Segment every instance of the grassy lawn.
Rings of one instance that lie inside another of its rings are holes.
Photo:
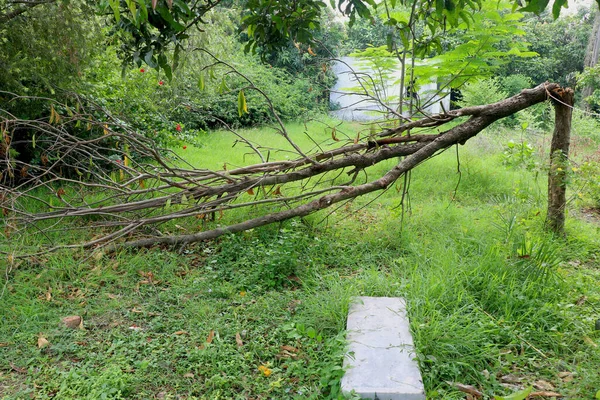
[[[544,231],[547,178],[543,170],[506,164],[505,145],[510,137],[491,130],[458,149],[460,165],[453,149],[421,165],[411,174],[409,204],[403,223],[399,206],[401,183],[381,195],[373,195],[309,217],[177,249],[156,248],[105,255],[74,251],[54,253],[11,264],[0,262],[0,398],[48,399],[317,399],[338,398],[345,346],[344,335],[346,313],[352,296],[405,296],[413,333],[428,398],[436,399],[464,399],[454,383],[473,385],[491,398],[533,385],[535,391],[556,392],[569,399],[592,399],[600,389],[600,332],[593,328],[600,315],[600,224],[579,217],[580,200],[570,202],[566,238],[555,238]],[[232,148],[235,137],[228,132],[213,132],[198,140],[203,146],[187,145],[173,150],[195,166],[220,169],[226,161],[232,167],[259,160],[239,143]],[[251,140],[267,142],[271,148],[281,147],[284,139],[266,128],[244,132]],[[292,124],[289,132],[300,144],[311,146],[303,124]],[[203,229],[201,221],[165,225],[163,232]],[[82,329],[69,329],[60,322],[63,316],[82,316]],[[315,122],[308,127],[331,145],[331,131]],[[366,180],[395,164],[393,159],[368,169]],[[339,138],[356,136],[357,126],[340,126]],[[271,151],[270,159],[292,157],[289,153]],[[535,144],[549,141],[549,136],[529,138]],[[546,155],[532,155],[530,159],[543,164]],[[226,220],[240,217],[241,210],[225,215]],[[591,153],[583,146],[581,156]]]

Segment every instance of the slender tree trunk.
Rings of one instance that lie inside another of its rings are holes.
[[[589,38],[584,61],[584,67],[592,67],[597,64],[600,50],[600,10],[596,10],[596,15],[594,21],[593,28]],[[582,91],[582,98],[585,99],[592,95],[594,89],[590,86],[585,86]],[[584,107],[587,111],[591,111],[589,103],[584,101]]]
[[[552,139],[550,155],[550,168],[548,176],[548,204],[547,223],[549,228],[557,234],[564,234],[566,199],[566,188],[572,114],[572,107],[574,103],[574,93],[572,89],[567,88],[552,91],[555,113],[555,128]]]

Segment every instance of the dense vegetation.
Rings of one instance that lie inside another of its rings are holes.
[[[436,155],[389,189],[303,218],[195,244],[107,253],[77,249],[46,253],[43,245],[98,238],[111,227],[90,231],[89,226],[103,217],[53,222],[18,231],[6,206],[9,188],[18,187],[26,194],[19,200],[36,210],[35,195],[53,209],[63,188],[49,183],[50,194],[19,187],[28,170],[10,175],[10,168],[0,171],[3,239],[0,244],[0,398],[339,399],[346,316],[352,296],[405,296],[428,399],[464,399],[464,384],[492,399],[531,387],[543,398],[600,399],[600,296],[598,290],[600,247],[600,124],[594,116],[576,112],[573,121],[573,152],[566,168],[569,186],[568,223],[565,237],[551,234],[544,227],[549,132],[553,129],[553,108],[545,102],[499,121],[465,146]],[[408,2],[346,1],[353,25],[319,1],[294,1],[303,13],[287,15],[286,2],[274,2],[278,15],[261,0],[198,2],[195,15],[188,1],[47,1],[31,7],[9,0],[0,0],[0,109],[3,165],[43,165],[61,160],[47,155],[50,144],[34,129],[9,130],[10,120],[49,121],[50,127],[84,109],[88,119],[66,124],[64,133],[86,140],[107,132],[109,120],[122,124],[120,133],[137,132],[165,153],[199,169],[225,170],[246,164],[251,157],[238,142],[263,143],[270,160],[288,160],[293,149],[272,127],[280,117],[292,138],[303,148],[327,148],[344,140],[352,145],[374,133],[374,127],[329,118],[329,91],[334,81],[329,59],[352,53],[367,59],[386,74],[402,59],[416,86],[436,75],[463,94],[456,106],[488,105],[548,80],[566,85],[585,84],[600,87],[595,67],[584,72],[583,61],[595,13],[586,10],[555,20],[540,1],[528,1],[520,14],[507,2],[467,2],[424,2],[435,8],[428,14],[411,11]],[[146,230],[165,235],[213,229],[276,207],[269,204],[166,222]],[[111,162],[94,166],[121,185],[115,166],[137,156],[135,148],[113,139],[101,150]],[[361,170],[360,182],[397,164],[393,158]],[[65,164],[63,173],[74,193],[86,174]],[[62,319],[72,315],[83,317],[72,330]],[[39,254],[16,257],[16,251],[26,248]],[[431,60],[411,65],[411,56]]]

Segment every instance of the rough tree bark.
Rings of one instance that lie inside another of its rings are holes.
[[[574,93],[572,89],[567,88],[554,91],[552,100],[555,110],[555,127],[551,144],[550,155],[550,168],[548,176],[548,202],[547,223],[550,229],[558,234],[564,234],[566,199],[566,193],[571,124],[572,118],[572,110],[574,103]]]

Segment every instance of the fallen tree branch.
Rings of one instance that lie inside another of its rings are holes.
[[[535,88],[525,90],[513,97],[493,104],[459,109],[409,122],[354,141],[341,142],[339,147],[327,149],[319,144],[317,153],[303,153],[297,160],[264,162],[231,170],[214,171],[180,167],[185,163],[172,154],[153,148],[153,143],[107,115],[107,121],[95,121],[88,115],[74,115],[58,124],[41,121],[22,121],[7,115],[0,116],[4,141],[0,164],[7,175],[0,176],[0,207],[3,211],[5,235],[24,233],[33,226],[38,226],[38,232],[44,232],[43,224],[75,218],[100,219],[90,225],[105,229],[116,228],[90,241],[63,246],[91,248],[108,245],[106,251],[124,247],[142,247],[160,244],[177,245],[215,238],[225,234],[234,233],[297,217],[302,217],[344,201],[387,188],[403,175],[436,154],[455,144],[463,144],[494,122],[547,99],[548,93],[559,89],[557,84],[545,83]],[[225,226],[191,234],[166,236],[154,235],[122,242],[114,240],[125,235],[138,234],[141,228],[177,219],[213,215],[228,209],[265,206],[286,207],[282,210],[269,209],[262,215]],[[46,146],[48,154],[61,154],[46,165],[32,165],[10,158],[8,149],[19,142],[15,134],[24,129],[43,133],[37,141]],[[363,183],[353,184],[358,172],[394,157],[403,157],[398,164],[378,178]],[[69,133],[70,127],[84,120],[95,134],[84,140]],[[329,172],[345,173],[351,176],[350,183],[341,185],[335,183]],[[465,121],[443,132],[431,130],[461,117],[469,117]],[[39,194],[40,190],[51,191],[58,204]],[[289,190],[287,197],[282,194],[281,186],[297,183]],[[103,193],[90,201],[88,189]],[[37,209],[46,208],[43,212],[29,210],[33,201],[38,203]],[[253,200],[242,200],[244,194],[255,195]],[[410,130],[420,130],[412,135],[403,135]],[[319,178],[317,183],[308,184],[312,178]],[[65,169],[71,169],[71,176],[65,175]],[[136,155],[130,154],[134,144]]]

